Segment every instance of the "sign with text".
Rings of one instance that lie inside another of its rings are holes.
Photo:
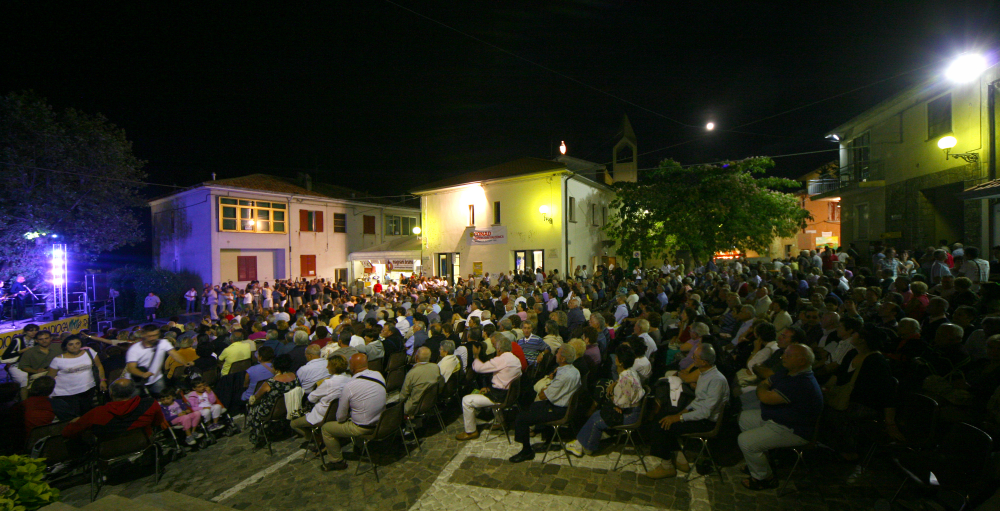
[[[40,330],[48,330],[56,340],[59,335],[66,332],[74,334],[89,328],[89,317],[85,315],[69,317],[39,325]],[[14,337],[22,335],[22,330],[17,330],[0,333],[0,352],[4,351]]]
[[[473,262],[473,272],[474,276],[478,277],[482,277],[484,275],[483,266],[483,262]]]
[[[468,235],[469,245],[480,245],[503,244],[507,243],[506,226],[492,226],[487,228],[469,228]]]
[[[386,265],[388,271],[405,272],[409,272],[414,270],[414,261],[409,259],[388,259]]]

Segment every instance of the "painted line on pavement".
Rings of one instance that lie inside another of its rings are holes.
[[[298,450],[282,460],[250,476],[228,490],[211,499],[212,502],[220,502],[235,495],[251,485],[255,484],[271,474],[275,472],[292,461],[297,457],[302,457],[304,450]]]

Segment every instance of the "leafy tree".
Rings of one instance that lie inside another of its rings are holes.
[[[99,114],[92,115],[70,108],[58,113],[41,97],[31,91],[0,96],[0,247],[0,278],[22,273],[33,283],[44,277],[46,246],[55,240],[44,236],[54,234],[74,247],[72,257],[92,259],[99,253],[142,241],[142,232],[131,208],[144,205],[137,191],[145,175],[141,170],[145,162],[136,158],[124,132]],[[40,237],[29,239],[28,233],[43,233]]]
[[[751,158],[718,166],[704,165],[685,167],[672,160],[664,160],[659,167],[642,176],[639,182],[623,182],[614,184],[617,195],[610,205],[614,213],[605,230],[617,242],[619,254],[642,250],[643,258],[658,258],[669,252],[687,249],[698,262],[720,251],[735,249],[765,252],[776,237],[792,236],[805,227],[809,213],[800,207],[796,196],[776,190],[800,187],[800,183],[792,180],[770,177],[753,177],[765,172],[775,164],[768,158]]]
[[[185,305],[184,293],[192,287],[200,291],[203,286],[200,277],[186,271],[178,273],[158,268],[145,268],[128,265],[112,270],[108,275],[109,286],[121,293],[116,301],[117,312],[119,316],[129,317],[138,320],[144,319],[144,298],[152,291],[162,300],[158,313],[158,317],[167,317],[183,313]]]

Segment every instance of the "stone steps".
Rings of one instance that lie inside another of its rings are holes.
[[[40,509],[40,511],[174,511],[229,511],[233,508],[170,491],[159,493],[144,494],[134,499],[130,499],[115,495],[109,495],[101,498],[81,508],[77,508],[63,503],[55,503]]]

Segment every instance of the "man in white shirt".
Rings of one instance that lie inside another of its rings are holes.
[[[768,311],[772,300],[769,295],[769,290],[767,285],[762,285],[757,288],[754,305],[755,311],[755,315],[758,317],[764,317]]]
[[[321,348],[317,345],[312,344],[306,347],[305,354],[306,364],[299,368],[296,374],[305,395],[307,395],[315,389],[317,382],[330,376],[330,373],[327,368],[327,360],[320,357]]]
[[[462,364],[461,360],[454,354],[455,350],[455,346],[454,341],[449,340],[445,340],[440,343],[440,360],[437,364],[441,375],[446,383],[452,376],[456,372],[460,371]]]
[[[154,325],[147,325],[142,328],[142,337],[141,341],[132,345],[125,354],[126,368],[123,376],[144,385],[146,390],[152,394],[157,395],[164,389],[166,381],[162,372],[166,357],[170,356],[175,362],[187,367],[194,366],[193,362],[189,361],[178,355],[172,344],[165,339],[160,338],[160,329]]]
[[[322,381],[306,398],[315,405],[312,410],[303,417],[299,417],[291,421],[290,425],[297,434],[307,439],[300,447],[304,449],[309,449],[313,447],[313,442],[309,440],[312,427],[320,425],[323,421],[331,404],[339,398],[344,386],[351,381],[351,376],[347,372],[347,362],[345,358],[339,355],[333,355],[326,363],[326,369],[331,376]]]
[[[653,338],[649,334],[650,325],[647,319],[639,319],[636,323],[634,329],[634,333],[644,341],[647,346],[647,349],[645,354],[647,358],[652,359],[652,355],[656,352],[658,348]]]
[[[479,389],[478,393],[466,395],[462,400],[464,431],[455,438],[460,441],[472,440],[479,437],[475,415],[477,409],[494,405],[504,399],[512,381],[521,376],[521,369],[520,360],[510,352],[511,348],[511,342],[501,335],[495,335],[493,340],[498,355],[484,363],[479,358],[481,347],[477,344],[473,345],[472,366],[477,373],[493,373],[491,388]]]

